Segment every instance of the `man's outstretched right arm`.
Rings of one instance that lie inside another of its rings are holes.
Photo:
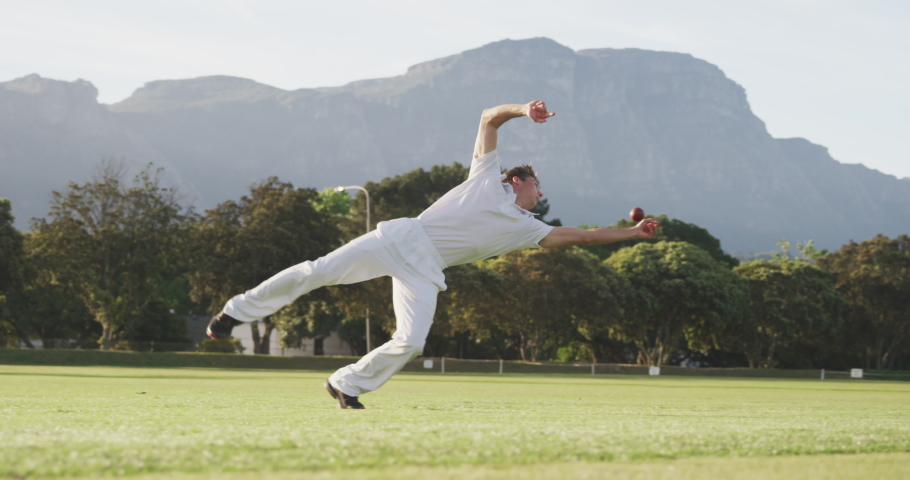
[[[547,112],[545,102],[537,100],[526,104],[507,104],[487,109],[483,112],[475,145],[474,158],[478,158],[496,149],[498,138],[498,128],[510,119],[523,116],[527,116],[536,123],[545,123],[546,119],[556,114]]]
[[[633,238],[651,238],[658,228],[659,223],[650,218],[645,218],[632,228],[601,228],[583,229],[575,227],[554,227],[549,234],[538,243],[541,248],[553,248],[572,245],[590,245],[605,244]]]

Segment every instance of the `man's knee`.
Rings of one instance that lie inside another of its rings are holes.
[[[394,339],[396,347],[402,351],[405,355],[409,355],[413,358],[421,355],[425,346],[425,339],[421,340],[404,338]]]

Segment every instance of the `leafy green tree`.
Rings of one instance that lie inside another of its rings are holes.
[[[606,269],[594,256],[575,248],[528,250],[515,251],[484,263],[483,266],[502,277],[502,295],[486,315],[487,321],[503,331],[518,336],[521,359],[534,361],[552,357],[558,348],[570,341],[579,330],[591,336],[597,331],[606,329],[622,315],[619,301],[613,296]]]
[[[845,336],[844,349],[854,361],[860,361],[864,368],[893,368],[897,356],[910,338],[910,236],[902,235],[894,239],[880,235],[860,243],[851,242],[837,251],[818,259],[817,264],[835,277],[835,288],[844,298],[846,303],[844,332]]]
[[[272,316],[273,321],[281,334],[280,343],[286,348],[301,348],[304,339],[314,338],[314,355],[324,355],[323,343],[325,339],[338,330],[345,317],[342,312],[328,296],[322,295],[320,300],[315,300],[307,302],[297,302],[288,308],[283,309]]]
[[[378,222],[399,218],[414,218],[453,188],[467,180],[469,169],[456,162],[450,166],[442,165],[433,166],[429,171],[420,168],[392,177],[388,177],[379,182],[367,182],[364,188],[370,192],[372,230]],[[352,231],[347,233],[353,238],[362,234],[366,218],[366,195],[362,192],[358,192],[351,202]]]
[[[241,198],[238,202],[228,201],[205,213],[194,236],[197,264],[195,272],[190,276],[191,296],[197,302],[208,301],[210,313],[217,313],[231,297],[252,288],[282,270],[296,264],[321,257],[340,245],[341,234],[333,214],[326,208],[316,208],[320,203],[320,194],[313,189],[297,188],[274,177],[270,178],[251,187],[249,195]],[[261,335],[257,323],[251,324],[256,353],[269,354],[269,338],[275,325],[270,318],[263,319],[264,331]],[[301,297],[298,302],[324,300],[319,292]],[[306,306],[291,307],[307,310]]]
[[[653,238],[636,240],[636,243],[649,243],[654,244],[660,242],[686,242],[703,249],[714,259],[732,268],[740,263],[737,259],[725,253],[721,247],[720,240],[713,236],[705,229],[694,224],[684,222],[677,219],[671,219],[664,215],[653,217],[660,225]],[[617,242],[609,244],[588,246],[582,247],[596,255],[604,260],[617,251],[631,244],[627,242]],[[626,228],[634,226],[636,223],[626,219],[621,219],[609,227],[614,228]],[[593,228],[584,225],[583,228]]]
[[[518,358],[518,339],[502,331],[492,322],[491,312],[497,309],[503,295],[503,277],[493,270],[481,267],[479,263],[449,267],[445,272],[448,289],[439,294],[437,308],[433,326],[424,351],[431,355],[449,355],[461,358],[485,358],[496,357],[504,359]]]
[[[387,277],[351,285],[341,285],[322,288],[308,294],[309,299],[301,299],[276,313],[272,318],[281,332],[281,344],[287,348],[300,347],[304,338],[314,338],[314,354],[323,355],[323,341],[333,333],[337,333],[339,339],[351,347],[353,354],[362,355],[367,354],[366,333],[366,313],[370,316],[371,347],[374,348],[388,340],[395,327],[395,319],[391,299],[391,279]]]
[[[815,263],[816,260],[824,256],[829,252],[825,249],[819,251],[814,245],[814,241],[810,240],[805,243],[797,243],[796,249],[799,255],[794,257],[791,253],[792,243],[788,240],[782,239],[776,243],[780,250],[770,258],[774,261],[780,261],[786,259],[791,259],[797,261],[809,263]]]
[[[336,331],[340,339],[351,347],[355,354],[362,355],[367,353],[366,336],[366,314],[369,313],[371,348],[375,348],[379,345],[389,340],[396,327],[396,320],[392,303],[392,281],[390,277],[383,277],[355,284],[334,286],[325,289],[332,306],[324,311],[339,313],[341,318]]]
[[[24,243],[23,236],[13,225],[15,219],[11,212],[11,204],[9,200],[0,198],[0,292],[5,292],[14,288],[18,284],[22,283],[25,269],[24,252],[23,247]]]
[[[814,240],[810,240],[805,243],[797,243],[797,249],[801,256],[801,259],[809,263],[815,263],[820,258],[824,257],[828,253],[827,249],[818,250],[814,245]]]
[[[630,281],[637,297],[626,312],[612,328],[613,338],[632,343],[638,348],[638,364],[665,365],[685,338],[690,349],[703,353],[717,347],[719,335],[728,323],[739,321],[744,313],[746,291],[739,278],[724,264],[711,257],[705,250],[685,242],[660,242],[656,243],[639,243],[632,247],[620,249],[604,262]]]
[[[775,366],[779,352],[802,340],[811,342],[813,337],[821,336],[839,324],[843,300],[834,290],[833,281],[828,273],[815,266],[803,261],[781,259],[774,261],[760,260],[741,265],[734,270],[745,282],[749,290],[749,310],[740,322],[731,323],[724,334],[731,348],[740,351],[746,356],[750,368],[771,368]]]
[[[333,216],[343,218],[349,216],[351,207],[351,199],[347,192],[341,191],[336,191],[335,188],[328,187],[319,192],[318,201],[313,202],[314,208],[318,211],[323,211]]]
[[[71,293],[66,286],[54,282],[46,276],[33,274],[39,270],[32,265],[32,256],[28,253],[29,279],[22,294],[15,297],[11,306],[18,324],[27,328],[31,336],[41,338],[44,348],[53,348],[74,343],[84,348],[97,347],[102,331],[101,325],[95,321],[93,316],[80,299]],[[32,234],[26,234],[26,251],[30,250]]]
[[[95,328],[91,316],[81,301],[68,293],[63,286],[48,281],[37,274],[41,266],[38,259],[32,253],[32,235],[19,233],[12,225],[13,219],[8,201],[0,198],[0,342],[10,344],[23,343],[30,348],[34,347],[30,339],[36,336],[40,338],[45,348],[51,348],[60,340],[74,339],[83,344],[100,335],[100,330]]]
[[[23,244],[23,235],[13,226],[14,218],[11,212],[11,204],[9,200],[0,198],[0,344],[17,345],[21,341],[25,342],[28,347],[34,348],[29,339],[30,333],[17,317],[15,305],[24,292],[26,271]]]
[[[49,219],[33,220],[30,252],[40,266],[37,274],[49,282],[63,286],[69,294],[79,299],[102,327],[101,347],[108,350],[117,342],[133,337],[143,318],[143,312],[162,297],[162,289],[185,272],[187,263],[187,233],[193,214],[181,208],[175,190],[160,186],[159,171],[152,171],[151,165],[137,175],[131,185],[124,182],[124,169],[110,160],[102,164],[94,180],[84,184],[71,183],[63,193],[54,192]]]
[[[188,269],[183,275],[175,279],[164,288],[163,295],[163,300],[168,310],[174,312],[179,315],[204,315],[207,313],[206,306],[193,301],[190,294],[192,289],[190,285],[190,277],[192,273],[192,269]]]

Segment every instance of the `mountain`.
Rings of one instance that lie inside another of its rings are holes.
[[[176,166],[145,141],[144,137],[125,125],[119,117],[97,102],[97,89],[87,81],[64,82],[42,78],[37,75],[31,75],[0,84],[0,196],[11,200],[17,228],[25,230],[31,217],[43,217],[48,211],[52,191],[64,189],[69,181],[85,182],[91,178],[102,158],[129,159],[132,164],[140,167],[150,161],[167,169],[169,178],[175,179],[179,171]]]
[[[773,250],[779,238],[801,241],[813,239],[820,248],[835,249],[847,241],[907,232],[910,221],[910,182],[857,165],[846,165],[833,160],[825,148],[801,139],[774,139],[751,110],[744,90],[717,67],[686,54],[629,49],[572,50],[546,38],[515,41],[507,40],[414,66],[398,77],[359,81],[338,87],[286,91],[245,79],[221,76],[150,82],[122,102],[108,106],[98,105],[94,88],[86,81],[66,83],[31,76],[0,84],[0,196],[10,197],[18,219],[46,214],[50,190],[63,188],[67,181],[86,181],[101,157],[123,158],[136,168],[150,162],[163,167],[197,207],[207,208],[242,195],[251,183],[275,175],[298,186],[322,187],[361,183],[436,164],[470,163],[480,111],[495,104],[544,99],[557,116],[542,126],[520,119],[505,124],[499,144],[504,164],[534,163],[552,207],[550,214],[568,224],[610,224],[636,206],[703,226],[721,239],[725,250],[743,253]]]

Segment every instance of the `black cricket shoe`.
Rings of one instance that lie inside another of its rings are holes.
[[[365,409],[365,406],[359,402],[358,397],[353,397],[348,395],[333,387],[328,380],[324,385],[328,393],[339,402],[339,408],[344,409]]]
[[[218,340],[224,340],[230,338],[233,328],[243,322],[237,320],[223,312],[221,312],[210,320],[206,330],[207,335],[212,338]]]

